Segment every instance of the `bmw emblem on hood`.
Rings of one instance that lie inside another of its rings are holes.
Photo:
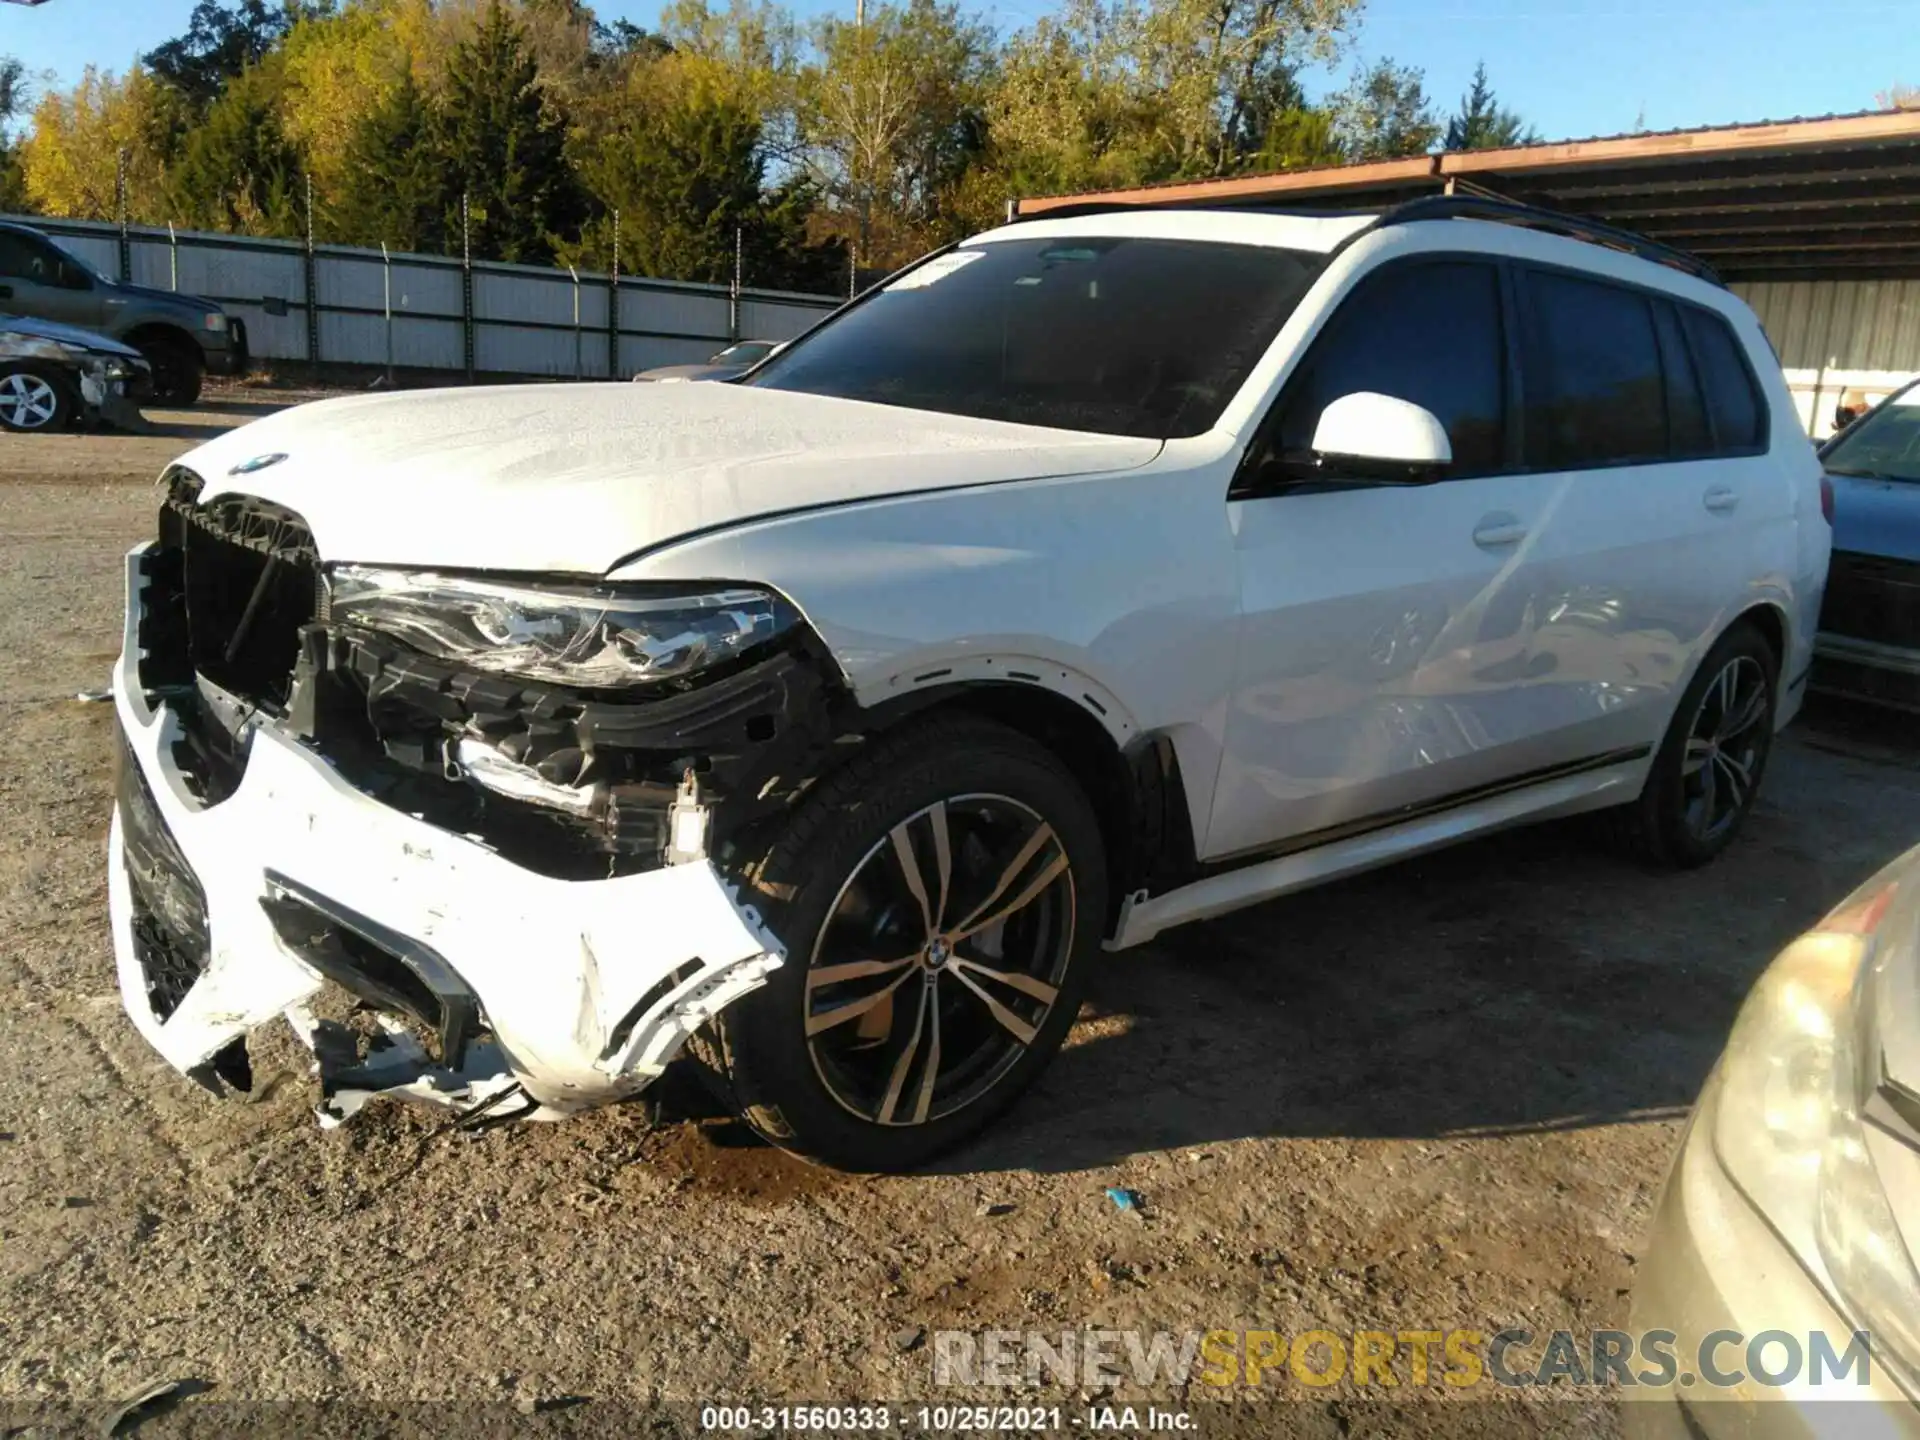
[[[228,472],[229,476],[237,476],[255,473],[285,461],[289,457],[284,453],[276,452],[257,456],[235,465]]]

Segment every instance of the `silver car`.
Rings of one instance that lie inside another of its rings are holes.
[[[50,321],[0,313],[0,430],[24,432],[61,431],[83,421],[103,420],[122,425],[138,424],[140,417],[132,398],[151,389],[152,377],[148,364],[136,350],[107,336]]]
[[[1683,1386],[1635,1390],[1623,1410],[1628,1434],[1645,1437],[1920,1435],[1920,1278],[1912,1257],[1920,1241],[1920,848],[1879,872],[1773,962],[1748,997],[1694,1111],[1659,1204],[1632,1303],[1632,1331],[1672,1331]],[[1821,1368],[1812,1358],[1821,1352],[1854,1360]]]
[[[783,342],[760,340],[741,340],[710,356],[706,362],[655,367],[635,374],[634,381],[644,383],[730,380],[738,377],[783,348]]]

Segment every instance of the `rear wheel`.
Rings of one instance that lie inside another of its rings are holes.
[[[850,1170],[909,1170],[975,1132],[1011,1104],[1054,1056],[1073,1021],[1105,913],[1104,853],[1097,820],[1073,778],[1050,754],[1014,731],[966,717],[932,722],[887,739],[822,784],[751,873],[756,903],[787,948],[787,961],[766,986],[722,1014],[722,1053],[747,1120],[769,1141],[804,1156]]]
[[[70,426],[77,412],[77,401],[68,378],[56,368],[21,364],[0,368],[0,428],[18,432],[42,432],[63,430]]]
[[[1629,852],[1649,863],[1668,868],[1693,868],[1709,862],[1730,844],[1753,807],[1771,749],[1777,693],[1778,660],[1763,636],[1749,623],[1736,625],[1714,646],[1681,700],[1638,801],[1606,815],[1618,839]]]
[[[155,404],[187,409],[197,403],[202,391],[204,375],[204,361],[197,348],[188,340],[164,336],[138,342],[138,349],[152,369],[152,399]]]

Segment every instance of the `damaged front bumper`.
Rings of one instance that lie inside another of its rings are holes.
[[[215,803],[204,803],[176,760],[182,720],[166,703],[151,704],[139,677],[145,546],[128,556],[126,633],[113,684],[123,767],[109,843],[109,895],[115,954],[124,1003],[134,1024],[172,1066],[216,1089],[247,1087],[246,1033],[283,1016],[314,1051],[322,1085],[322,1119],[343,1120],[373,1093],[434,1101],[462,1110],[549,1119],[632,1095],[658,1076],[693,1031],[764,981],[781,962],[778,944],[705,859],[593,881],[537,874],[487,847],[369,798],[312,749],[268,719],[252,724],[239,783]],[[328,990],[350,995],[376,1023],[370,1036],[321,1015]]]

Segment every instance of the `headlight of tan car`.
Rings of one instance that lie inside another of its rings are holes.
[[[1906,1371],[1910,1382],[1920,1370],[1920,1278],[1868,1148],[1865,1112],[1888,1083],[1878,1020],[1890,980],[1915,963],[1920,892],[1910,860],[1882,871],[1772,963],[1743,1006],[1723,1057],[1713,1149],[1729,1175],[1859,1326],[1872,1332],[1876,1349]]]

